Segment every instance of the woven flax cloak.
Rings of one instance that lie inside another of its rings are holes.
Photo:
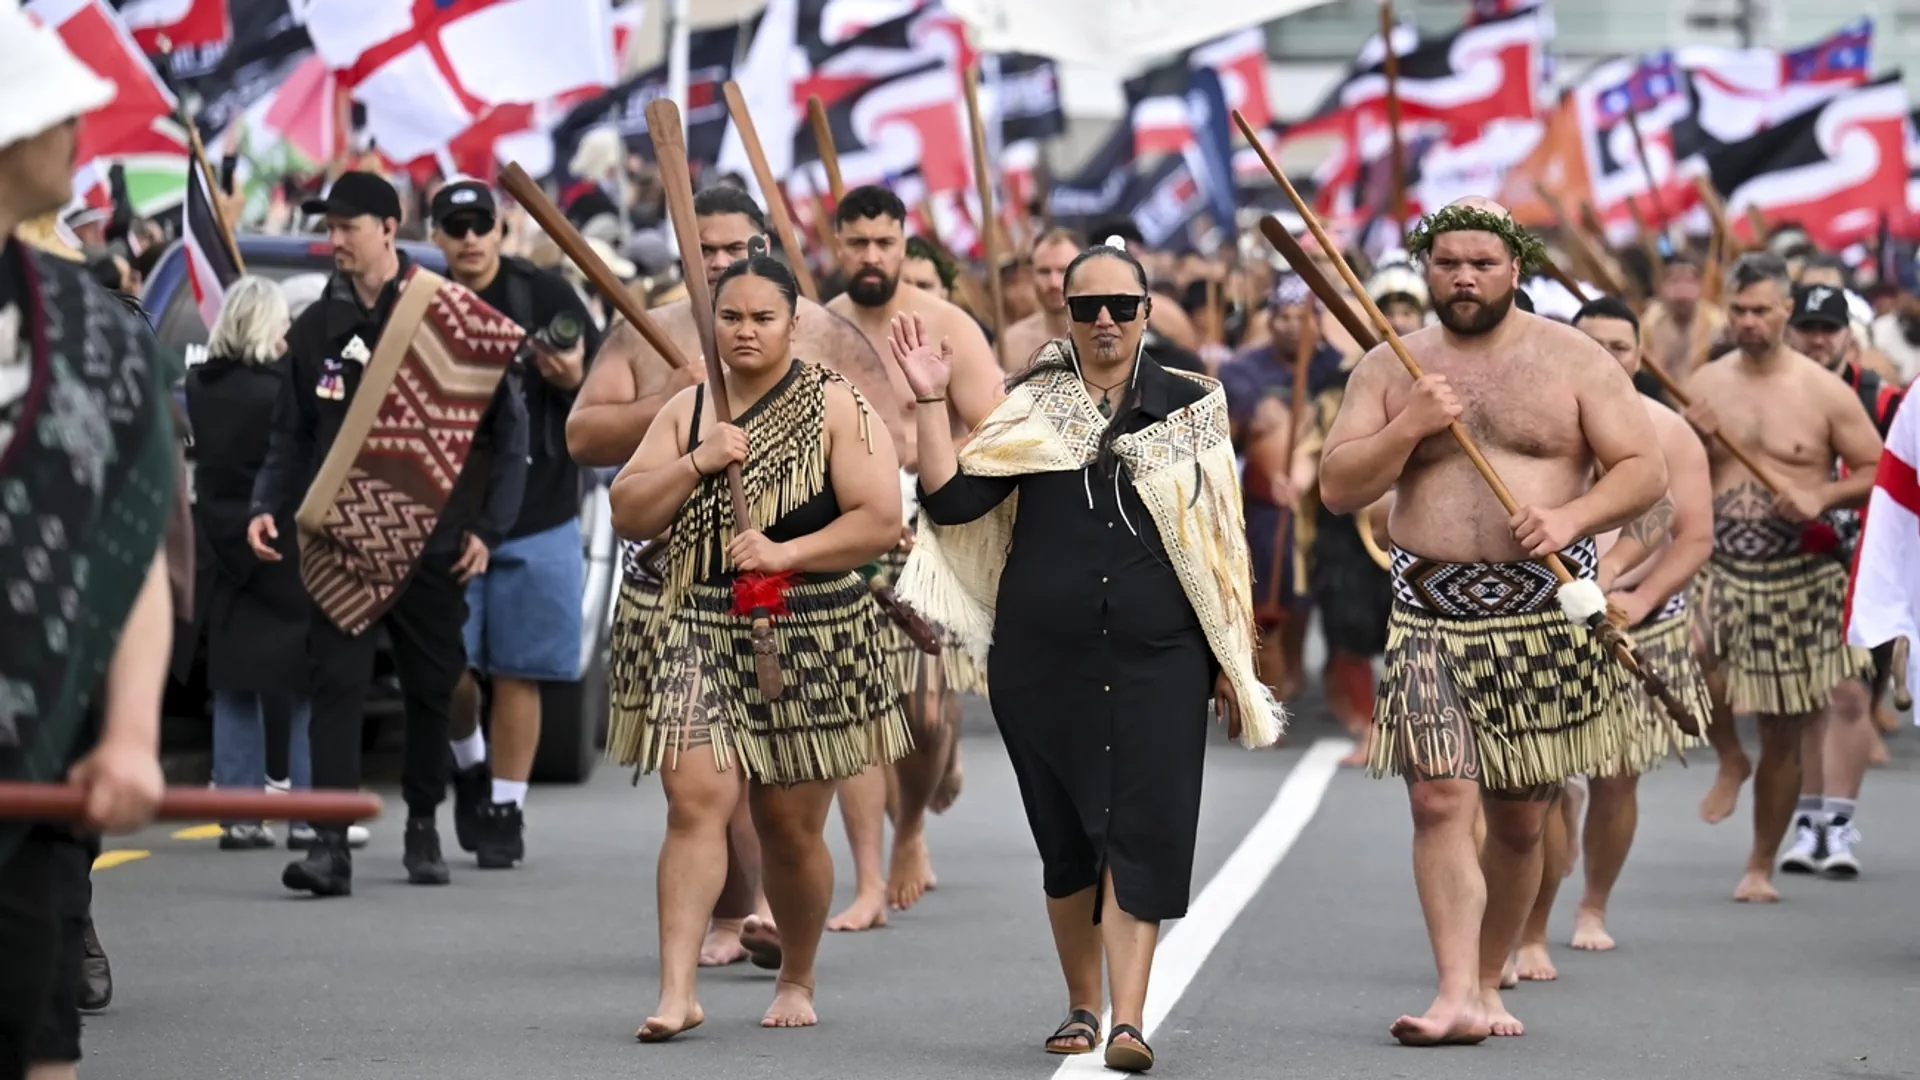
[[[1284,730],[1287,712],[1255,675],[1252,587],[1242,504],[1224,391],[1214,378],[1173,371],[1208,388],[1206,396],[1139,432],[1118,436],[1112,445],[1159,531],[1178,580],[1242,706],[1242,743],[1250,748],[1272,745]],[[899,594],[925,616],[949,629],[957,643],[983,666],[991,643],[999,585],[1018,508],[1017,491],[984,517],[964,525],[939,527],[922,515],[913,550],[899,579]],[[960,470],[970,475],[1008,477],[1085,468],[1094,462],[1106,423],[1072,370],[1044,371],[1011,390],[959,453]],[[1035,364],[1067,363],[1062,341],[1045,345]]]

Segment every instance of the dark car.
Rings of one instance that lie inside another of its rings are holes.
[[[585,588],[583,595],[582,678],[576,682],[543,684],[542,735],[532,775],[536,781],[581,782],[589,776],[604,745],[608,700],[606,666],[617,580],[617,540],[613,532],[605,485],[596,471],[582,470],[581,507]],[[141,296],[161,340],[185,356],[189,366],[203,359],[208,332],[189,284],[185,246],[177,243],[155,265]],[[236,238],[247,273],[281,282],[300,276],[332,272],[332,250],[321,236],[242,235]],[[204,661],[197,645],[191,677],[169,683],[162,738],[164,748],[174,752],[206,747],[210,741],[210,695],[203,680]],[[399,719],[400,696],[392,662],[383,645],[376,664],[375,684],[369,703],[368,745],[380,739],[382,722]],[[417,263],[444,274],[446,262],[431,245],[402,242],[399,246]]]

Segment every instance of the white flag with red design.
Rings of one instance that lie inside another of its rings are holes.
[[[1847,632],[1849,644],[1870,649],[1903,636],[1920,645],[1920,480],[1915,473],[1920,461],[1920,410],[1901,407],[1888,434],[1865,517],[1854,573]],[[1920,690],[1920,649],[1911,649],[1905,678],[1908,690]]]

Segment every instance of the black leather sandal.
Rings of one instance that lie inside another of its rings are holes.
[[[1045,1048],[1048,1053],[1060,1055],[1077,1055],[1091,1053],[1100,1043],[1100,1018],[1085,1010],[1074,1010],[1046,1041]],[[1081,1040],[1085,1045],[1064,1047],[1055,1045],[1069,1040]]]
[[[1137,1028],[1127,1024],[1117,1024],[1106,1042],[1105,1063],[1108,1068],[1133,1073],[1147,1072],[1154,1065],[1154,1054]],[[1132,1039],[1132,1043],[1123,1043],[1116,1041],[1123,1035]]]

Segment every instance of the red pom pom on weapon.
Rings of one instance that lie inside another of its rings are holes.
[[[748,572],[740,575],[734,580],[732,614],[744,617],[769,617],[787,614],[786,594],[792,583],[793,572],[770,574]]]
[[[1800,547],[1803,553],[1823,555],[1832,553],[1839,548],[1839,537],[1833,527],[1826,521],[1815,521],[1808,524],[1802,533]]]

